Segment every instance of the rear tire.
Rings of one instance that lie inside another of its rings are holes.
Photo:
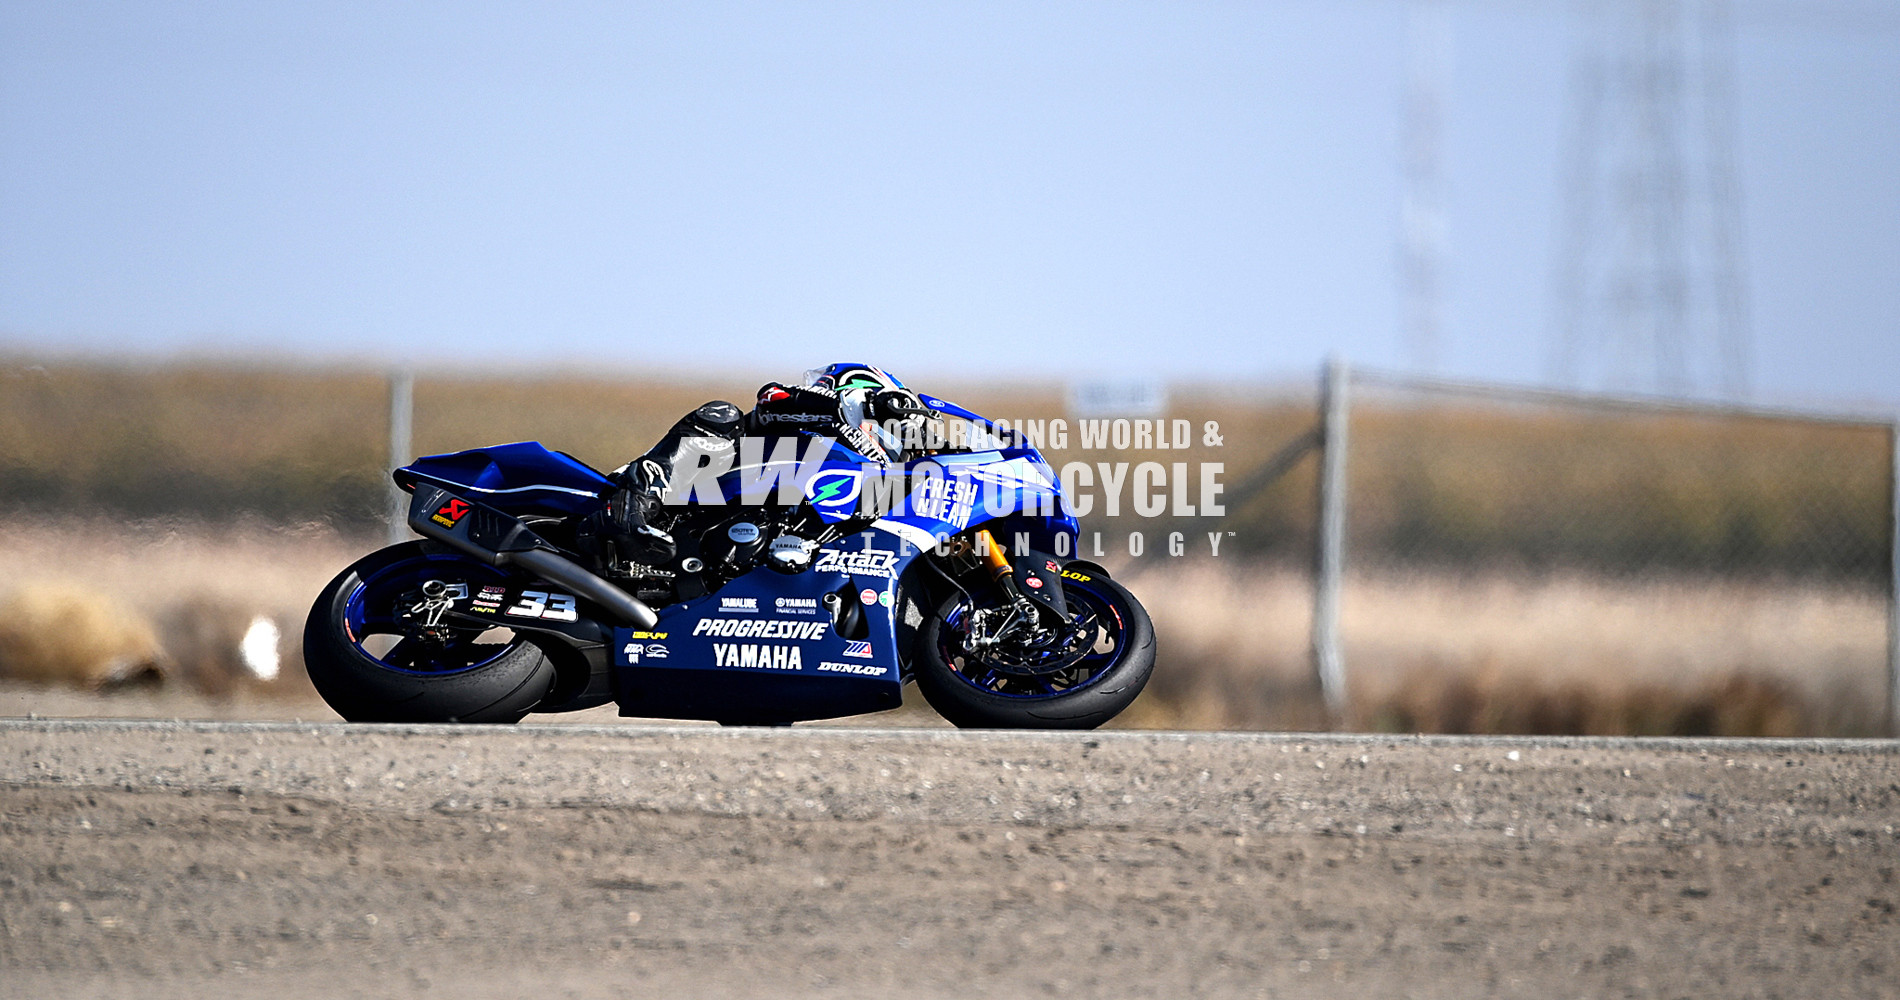
[[[1064,584],[1065,594],[1071,595],[1084,587],[1092,589],[1117,618],[1119,658],[1092,679],[1072,690],[1041,696],[1012,695],[983,689],[965,675],[975,672],[967,662],[961,671],[945,657],[945,624],[967,604],[962,594],[951,595],[920,628],[914,649],[915,681],[928,703],[947,720],[960,728],[1035,729],[1095,729],[1116,716],[1138,697],[1152,672],[1156,656],[1155,636],[1149,616],[1126,589],[1102,575],[1088,577],[1087,584]]]
[[[385,600],[401,585],[385,586],[390,595],[371,590],[373,584],[421,574],[453,580],[491,582],[502,578],[497,570],[419,541],[388,547],[358,561],[333,579],[318,596],[306,621],[303,644],[306,668],[314,686],[333,710],[350,722],[433,722],[516,723],[540,703],[554,684],[556,668],[540,649],[520,637],[496,649],[495,655],[475,664],[415,662],[412,669],[390,665],[364,648],[361,635],[353,638],[347,623],[352,600]]]

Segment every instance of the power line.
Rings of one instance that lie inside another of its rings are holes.
[[[1816,0],[1732,0],[1730,6],[1736,19],[1751,26],[1812,30],[1835,34],[1900,34],[1900,2],[1881,0],[1859,3]],[[1459,9],[1515,11],[1536,14],[1559,13],[1572,4],[1561,0],[1456,0]],[[1603,6],[1616,0],[1605,0],[1592,6]]]
[[[1446,218],[1442,142],[1452,45],[1449,15],[1443,0],[1418,0],[1407,8],[1407,72],[1403,118],[1403,198],[1401,208],[1400,274],[1403,300],[1406,349],[1415,370],[1428,373],[1437,370],[1444,344],[1443,290],[1446,254]]]
[[[1580,40],[1573,62],[1560,247],[1554,279],[1556,321],[1551,344],[1551,377],[1572,386],[1685,394],[1716,392],[1732,400],[1747,397],[1749,361],[1740,184],[1734,161],[1733,25],[1729,0],[1597,0],[1576,6]]]

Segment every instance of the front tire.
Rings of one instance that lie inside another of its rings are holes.
[[[481,585],[504,581],[500,571],[418,540],[379,550],[342,571],[318,596],[306,622],[303,645],[306,669],[319,694],[340,715],[350,722],[435,722],[516,723],[541,702],[555,682],[555,667],[540,649],[518,636],[500,641],[482,641],[491,630],[450,625],[427,631],[404,612],[425,579],[467,584],[471,594]]]
[[[967,621],[972,609],[964,594],[950,595],[918,632],[914,658],[916,683],[929,705],[959,728],[1040,729],[1094,729],[1115,717],[1139,696],[1153,670],[1157,654],[1151,618],[1127,590],[1104,575],[1089,575],[1082,579],[1064,578],[1064,595],[1080,627],[1097,629],[1090,653],[1061,671],[1045,676],[1008,674],[962,647],[958,623]]]

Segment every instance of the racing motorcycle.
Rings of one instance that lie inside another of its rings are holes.
[[[513,723],[529,714],[583,710],[615,701],[621,716],[715,721],[730,725],[779,725],[894,709],[911,681],[935,711],[959,727],[1085,729],[1105,724],[1135,700],[1152,672],[1156,653],[1153,625],[1138,601],[1100,566],[1075,558],[1078,529],[1041,454],[1012,430],[941,398],[917,394],[950,431],[888,464],[836,440],[809,434],[784,439],[806,446],[799,461],[743,447],[729,469],[707,476],[681,504],[669,499],[656,524],[677,539],[677,554],[663,566],[603,562],[586,537],[588,519],[616,488],[606,476],[571,456],[528,441],[421,458],[393,473],[410,498],[406,523],[422,538],[375,551],[344,570],[319,595],[305,624],[304,653],[309,675],[325,701],[348,721]],[[771,481],[781,503],[760,503],[760,483]]]

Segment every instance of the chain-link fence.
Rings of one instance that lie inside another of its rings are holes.
[[[1895,424],[1890,420],[1563,393],[1329,369],[1322,420],[1315,657],[1336,709],[1363,726],[1449,730],[1877,732],[1890,726],[1894,658]]]
[[[1869,734],[1885,727],[1893,644],[1894,426],[1890,421],[1616,399],[1404,378],[1334,366],[1317,394],[1298,386],[1176,385],[1145,423],[1069,414],[1059,387],[927,384],[924,388],[1042,435],[1052,464],[1093,469],[1080,556],[1109,564],[1154,614],[1163,658],[1146,695],[1121,724],[1169,727],[1551,732]],[[389,458],[536,439],[604,468],[628,460],[693,405],[752,383],[731,377],[692,383],[582,378],[493,379],[427,374],[411,382],[374,373],[0,364],[0,601],[29,598],[126,626],[94,659],[108,666],[163,651],[183,670],[191,648],[231,644],[262,616],[275,623],[291,676],[303,612],[324,579],[385,539]],[[1219,513],[1204,505],[1203,473],[1218,464]],[[1111,516],[1109,478],[1119,476],[1119,512]]]

